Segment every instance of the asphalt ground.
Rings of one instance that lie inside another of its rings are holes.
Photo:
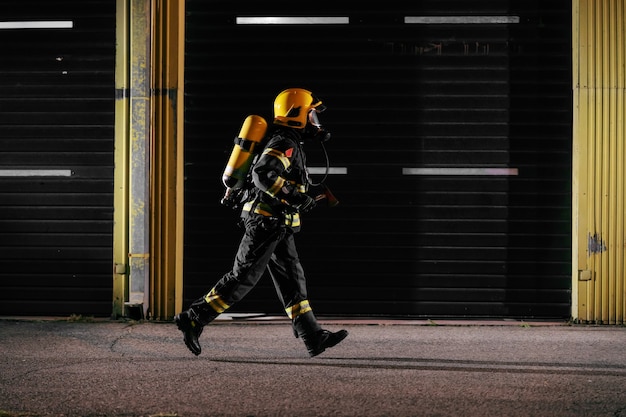
[[[562,323],[529,323],[510,321],[478,322],[347,320],[320,320],[327,330],[347,329],[350,335],[342,343],[314,358],[309,358],[301,341],[294,338],[289,323],[283,320],[219,320],[207,327],[201,337],[203,352],[198,358],[188,351],[174,323],[121,321],[47,320],[0,318],[0,416],[183,416],[395,416],[560,416],[626,417],[626,328],[619,326],[591,326]]]

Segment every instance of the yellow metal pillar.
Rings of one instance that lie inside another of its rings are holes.
[[[128,306],[139,308],[144,318],[149,308],[149,292],[150,232],[149,227],[150,209],[150,150],[151,128],[151,80],[150,67],[151,57],[150,53],[151,31],[150,23],[151,7],[150,0],[130,0],[130,139],[129,160],[130,160],[128,196],[130,209],[129,218],[129,293]]]
[[[113,317],[130,315],[129,308],[137,308],[142,317],[169,320],[182,305],[183,159],[183,107],[184,41],[184,0],[117,0],[116,110],[115,144],[114,229]]]
[[[127,0],[116,0],[116,58],[115,81],[115,154],[114,191],[113,268],[113,295],[112,318],[117,318],[124,315],[124,306],[128,298],[128,261],[127,257],[128,251],[128,179],[129,119],[130,115],[129,108],[129,51],[130,43],[129,39],[130,9]]]
[[[154,82],[153,116],[154,126],[152,189],[152,203],[151,228],[154,238],[151,243],[151,252],[153,256],[151,260],[151,316],[156,319],[170,320],[176,312],[182,309],[183,214],[183,118],[184,30],[185,4],[184,0],[163,0],[155,3],[153,19],[154,34],[152,75]]]
[[[576,321],[609,324],[623,324],[626,319],[626,271],[625,266],[626,250],[625,227],[626,191],[624,166],[626,162],[625,131],[625,60],[626,32],[625,27],[626,15],[625,0],[573,0],[573,87],[574,109],[573,132],[573,283],[572,316]]]
[[[149,195],[150,173],[150,124],[151,94],[149,65],[150,61],[150,0],[117,0],[116,105],[114,195],[114,240],[113,247],[114,257],[113,280],[113,317],[128,315],[128,307],[136,307],[144,317],[148,309],[149,279],[149,241],[150,237],[149,224],[150,204]]]

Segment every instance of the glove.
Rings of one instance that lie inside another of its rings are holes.
[[[292,207],[293,206],[301,212],[304,213],[308,212],[314,208],[317,204],[315,199],[308,195],[303,193],[296,193],[293,197]]]
[[[283,202],[289,206],[299,210],[304,213],[309,211],[313,209],[317,204],[315,199],[305,193],[298,192],[295,188],[288,186],[284,186],[282,190],[285,196]]]

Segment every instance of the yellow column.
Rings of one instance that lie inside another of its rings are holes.
[[[149,308],[149,292],[150,232],[149,228],[150,204],[150,171],[151,109],[151,83],[150,68],[151,53],[150,48],[151,36],[150,20],[151,0],[131,0],[130,5],[130,119],[129,182],[128,194],[130,210],[129,221],[129,299],[126,305],[140,309],[142,316],[145,317]]]
[[[150,101],[151,93],[149,68],[150,50],[150,0],[117,0],[116,97],[115,156],[114,190],[113,271],[113,296],[112,317],[127,316],[129,306],[136,307],[144,317],[148,309],[149,280],[148,282],[149,242],[150,234],[148,221],[150,209],[149,193],[150,175]]]
[[[115,141],[113,308],[113,318],[128,315],[134,307],[133,315],[140,313],[144,318],[171,319],[182,307],[183,220],[183,133],[184,15],[184,0],[117,0],[116,112]]]
[[[606,324],[620,324],[625,322],[626,277],[625,262],[626,253],[625,226],[626,191],[624,178],[626,158],[624,142],[625,138],[624,96],[625,76],[625,0],[574,0],[573,5],[573,83],[574,87],[573,154],[573,278],[572,316],[575,320]]]
[[[152,75],[154,82],[153,114],[154,126],[152,206],[151,225],[153,239],[151,245],[152,258],[151,263],[151,312],[154,319],[170,320],[176,312],[182,310],[183,221],[183,166],[183,129],[184,123],[183,114],[184,34],[185,0],[162,0],[154,10],[153,19],[154,34]]]
[[[116,0],[116,45],[115,94],[115,151],[114,192],[113,264],[113,294],[112,317],[115,319],[124,315],[124,305],[128,298],[128,283],[127,279],[128,267],[128,177],[129,105],[129,27],[130,21],[128,0]]]

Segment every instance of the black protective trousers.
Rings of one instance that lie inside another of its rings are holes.
[[[206,295],[192,304],[190,308],[202,324],[206,324],[246,296],[260,280],[267,267],[280,300],[291,319],[297,336],[306,336],[321,330],[307,299],[306,279],[296,248],[293,229],[283,225],[281,219],[255,214],[251,214],[243,219],[245,231],[239,245],[232,269],[223,276]]]

